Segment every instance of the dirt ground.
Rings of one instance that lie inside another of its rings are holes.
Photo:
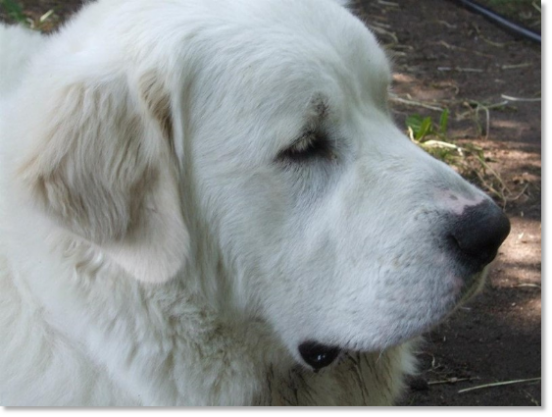
[[[481,17],[471,13],[446,0],[353,0],[353,9],[374,31],[393,59],[395,68],[393,108],[399,125],[404,126],[406,117],[415,113],[439,119],[442,107],[451,109],[448,137],[461,147],[475,145],[483,149],[487,168],[481,177],[473,176],[473,181],[487,190],[505,210],[512,222],[512,231],[499,253],[485,291],[430,333],[420,351],[421,369],[419,376],[413,379],[403,405],[490,406],[541,406],[541,382],[541,357],[541,46],[515,38]],[[52,8],[55,12],[42,27],[48,31],[79,7],[80,1],[30,0],[21,2],[27,15],[36,19]],[[540,31],[540,12],[530,5],[516,17]],[[511,384],[480,388],[480,386],[504,381]],[[0,19],[9,20],[6,13],[0,7]]]

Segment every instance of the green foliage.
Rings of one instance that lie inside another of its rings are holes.
[[[505,205],[507,198],[505,194],[507,189],[499,174],[488,165],[489,160],[485,155],[482,148],[472,143],[466,142],[460,147],[448,136],[449,110],[445,109],[441,114],[437,123],[432,117],[425,117],[415,114],[407,117],[406,122],[409,136],[412,141],[436,158],[446,163],[465,177],[486,189]]]
[[[47,32],[55,28],[59,22],[59,18],[55,13],[53,8],[37,18],[31,18],[25,13],[20,1],[14,0],[0,0],[0,10],[4,9],[9,21],[27,26],[31,29]]]
[[[431,117],[425,117],[415,114],[407,117],[406,122],[409,135],[412,141],[420,146],[435,157],[450,164],[454,164],[454,160],[458,155],[462,155],[462,150],[448,138],[448,125],[450,112],[446,108],[440,115],[438,123],[434,121]]]
[[[436,136],[445,140],[447,134],[449,114],[449,110],[445,109],[441,114],[439,124],[434,123],[431,117],[423,117],[417,114],[409,116],[406,120],[407,128],[412,132],[411,137],[417,142],[423,142],[432,136]]]
[[[27,18],[23,12],[23,9],[19,2],[14,0],[0,0],[0,8],[4,9],[9,18],[10,18],[17,22],[28,26],[28,22]]]

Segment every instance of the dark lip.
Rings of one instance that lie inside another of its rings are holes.
[[[311,340],[299,344],[298,349],[301,357],[304,362],[312,368],[315,372],[328,366],[335,362],[341,354],[342,349],[334,345],[327,345]]]

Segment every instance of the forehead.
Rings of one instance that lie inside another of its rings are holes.
[[[285,127],[281,136],[292,135],[300,128],[306,114],[316,110],[316,103],[320,103],[322,98],[329,110],[341,107],[343,103],[374,101],[387,87],[390,77],[390,72],[387,58],[374,37],[359,20],[348,11],[331,0],[257,0],[253,2],[229,2],[211,28],[201,31],[199,44],[204,57],[201,89],[209,85],[214,89],[211,97],[217,96],[219,108],[232,108],[234,121],[250,117],[252,125],[273,126],[275,122]]]
[[[242,80],[240,88],[275,88],[287,94],[304,94],[306,89],[318,90],[322,87],[352,92],[369,91],[374,87],[385,85],[390,81],[390,71],[387,58],[374,37],[361,22],[348,11],[331,0],[257,0],[253,2],[228,2],[228,7],[224,9],[225,16],[216,23],[217,36],[208,36],[215,50],[211,64],[219,65],[234,80]]]

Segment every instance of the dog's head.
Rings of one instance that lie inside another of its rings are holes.
[[[443,318],[478,285],[510,228],[508,221],[488,197],[410,142],[395,126],[387,106],[387,93],[391,78],[388,61],[372,34],[350,13],[332,0],[262,0],[250,2],[127,2],[94,28],[93,34],[63,49],[65,69],[50,84],[37,87],[47,93],[26,130],[33,143],[19,170],[42,209],[66,229],[94,243],[137,280],[160,283],[173,278],[186,279],[186,271],[211,269],[212,288],[228,289],[219,299],[267,320],[297,359],[317,369],[330,363],[341,349],[381,350],[415,336]],[[102,2],[88,6],[102,11]]]

